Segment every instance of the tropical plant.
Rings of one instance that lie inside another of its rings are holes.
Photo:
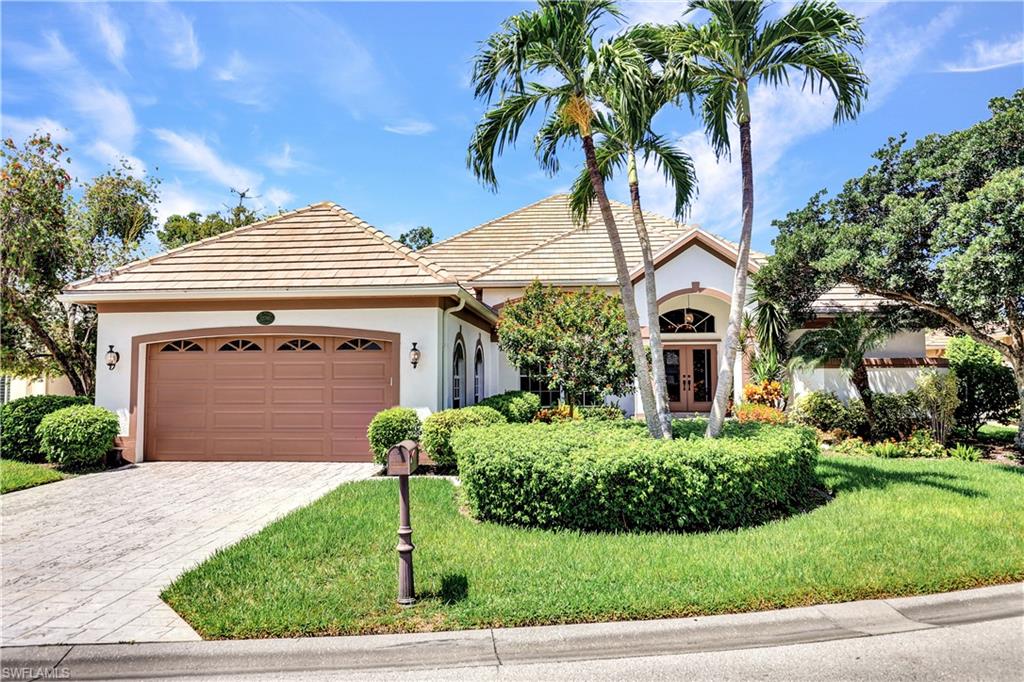
[[[956,459],[972,462],[980,460],[984,454],[979,448],[960,443],[959,442],[956,446],[947,450],[948,455]]]
[[[950,339],[947,345],[946,354],[951,370],[955,374],[958,387],[959,404],[956,411],[957,425],[971,438],[976,438],[981,426],[987,421],[1010,422],[1013,417],[1013,412],[1018,402],[1017,391],[1012,369],[1004,364],[998,351],[967,336],[958,336]]]
[[[1009,98],[998,97],[990,100],[991,117],[963,130],[926,136],[909,146],[905,135],[893,138],[874,155],[878,163],[844,184],[842,191],[830,199],[818,192],[804,207],[775,222],[780,232],[774,241],[775,253],[757,277],[773,298],[784,301],[795,319],[803,319],[815,299],[839,284],[847,284],[861,294],[886,298],[918,312],[925,326],[940,326],[968,336],[999,353],[1015,375],[1017,417],[1024,426],[1024,263],[1024,88]],[[1017,447],[1024,451],[1024,427],[1017,434]]]
[[[875,421],[868,375],[864,362],[865,355],[883,344],[893,330],[879,324],[874,318],[865,314],[840,314],[826,327],[808,331],[798,338],[791,348],[791,368],[819,368],[832,359],[839,361],[839,368],[849,376],[864,405],[869,429],[874,432]]]
[[[633,222],[639,239],[644,281],[654,397],[664,437],[671,438],[671,412],[669,407],[653,254],[640,197],[638,159],[660,171],[675,194],[674,214],[681,219],[698,192],[692,159],[669,140],[653,131],[653,118],[678,97],[679,81],[671,72],[657,71],[646,63],[641,72],[609,70],[600,101],[608,108],[608,112],[595,112],[593,124],[597,165],[603,181],[607,183],[619,172],[625,170],[629,190]],[[576,222],[585,224],[596,197],[589,167],[583,167],[570,191],[570,204]],[[558,170],[555,149],[564,138],[573,135],[573,129],[563,121],[554,121],[555,125],[544,129],[538,136],[538,153],[542,162],[552,173]],[[657,29],[650,26],[639,26],[613,39],[613,49],[622,52],[635,51],[654,61],[645,51]]]
[[[593,401],[610,395],[620,395],[631,389],[635,375],[633,358],[628,345],[625,318],[619,300],[594,288],[568,291],[534,282],[524,290],[522,298],[503,306],[497,324],[499,345],[514,366],[535,368],[548,387],[560,391],[570,406],[581,405],[586,397]]]
[[[939,443],[945,445],[950,431],[955,423],[955,414],[959,403],[957,381],[955,372],[951,371],[941,374],[934,371],[928,371],[920,374],[917,378],[917,395],[921,409],[930,417],[932,432],[935,438]]]
[[[621,13],[611,0],[581,0],[570,2],[542,0],[536,8],[510,17],[483,44],[475,60],[472,78],[476,97],[490,103],[496,94],[498,99],[478,123],[468,148],[467,165],[485,185],[497,189],[494,159],[517,140],[524,125],[539,107],[545,112],[541,130],[563,127],[566,122],[575,126],[574,137],[581,142],[586,166],[612,251],[626,322],[628,345],[633,357],[641,405],[651,434],[658,437],[665,434],[656,406],[650,370],[635,301],[633,284],[597,156],[594,137],[595,107],[603,106],[611,73],[617,74],[615,91],[621,96],[632,96],[642,89],[648,68],[642,53],[630,43],[607,41],[597,44],[595,36],[605,19],[619,20]]]
[[[2,298],[0,362],[6,373],[29,378],[49,374],[64,374],[77,395],[90,395],[94,391],[96,347],[96,314],[93,308],[61,302],[57,297],[70,282],[104,273],[133,259],[140,242],[154,224],[158,181],[150,177],[134,177],[124,161],[77,187],[67,168],[67,149],[45,134],[34,134],[20,145],[9,137],[0,142],[0,271],[0,294]]]
[[[732,125],[739,129],[742,182],[742,220],[729,319],[715,397],[706,433],[712,438],[720,433],[731,388],[741,320],[745,305],[754,208],[754,185],[752,155],[750,88],[756,83],[775,88],[789,84],[790,74],[801,74],[805,86],[818,91],[827,86],[836,100],[835,123],[856,117],[867,94],[867,79],[856,56],[851,52],[863,46],[863,33],[858,19],[832,2],[816,0],[800,1],[777,20],[764,19],[767,1],[693,0],[687,12],[706,11],[711,15],[703,24],[681,23],[665,30],[669,65],[688,74],[687,84],[702,95],[701,116],[710,141],[719,157],[730,154]]]

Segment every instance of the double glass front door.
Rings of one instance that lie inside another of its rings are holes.
[[[688,345],[686,346],[666,346],[664,353],[669,406],[672,412],[700,412],[709,411],[713,401],[717,371],[717,356],[714,345]]]

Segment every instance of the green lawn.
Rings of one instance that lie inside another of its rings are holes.
[[[162,596],[206,638],[228,638],[437,630],[699,615],[942,591],[1024,579],[1024,469],[991,464],[950,461],[823,457],[818,470],[837,498],[812,512],[752,529],[706,534],[605,535],[518,529],[474,522],[459,513],[454,486],[441,479],[413,479],[412,492],[416,582],[421,602],[407,611],[395,607],[397,496],[395,480],[373,480],[342,486],[310,506],[295,512],[180,577]]]
[[[42,465],[3,459],[0,463],[0,493],[6,493],[24,489],[59,480],[64,477],[58,472]]]
[[[997,445],[1012,445],[1017,433],[1017,427],[994,424],[985,424],[980,427],[977,439],[979,442]]]

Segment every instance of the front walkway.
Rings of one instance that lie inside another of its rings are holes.
[[[198,462],[190,463],[151,463],[70,479],[2,496],[2,593],[0,605],[2,645],[199,640],[198,635],[158,596],[175,577],[221,548],[234,543],[290,511],[311,502],[342,483],[371,476],[380,469],[374,464],[267,462]]]

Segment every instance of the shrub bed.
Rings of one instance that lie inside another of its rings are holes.
[[[675,441],[653,440],[631,422],[575,422],[556,424],[507,425],[465,429],[452,436],[452,447],[457,454],[461,479],[469,504],[479,519],[514,525],[599,531],[691,531],[741,527],[765,522],[806,507],[819,450],[813,430],[758,424],[727,423],[723,438],[702,439],[704,421],[677,421],[674,425]]]
[[[41,448],[50,462],[62,468],[71,470],[88,468],[101,465],[107,452],[112,448],[119,429],[118,417],[107,409],[90,405],[78,405],[58,410],[44,417],[37,430]]]
[[[541,405],[539,396],[533,393],[522,391],[509,391],[504,393],[486,398],[480,401],[477,405],[493,408],[503,415],[509,423],[528,423],[532,421],[540,409]]]
[[[2,451],[3,458],[32,462],[42,462],[45,458],[40,448],[40,443],[36,433],[39,424],[48,414],[69,406],[90,404],[92,399],[82,396],[37,395],[20,398],[3,405],[0,411],[0,430],[3,436]]]
[[[506,423],[506,418],[496,410],[487,406],[477,405],[472,407],[444,410],[432,414],[424,421],[421,444],[436,464],[440,467],[449,469],[457,466],[456,458],[451,448],[450,440],[458,430],[470,427],[492,425]]]
[[[381,411],[375,415],[368,426],[367,435],[376,464],[386,464],[388,449],[404,440],[419,440],[421,433],[422,423],[414,409],[403,407],[395,407]]]

